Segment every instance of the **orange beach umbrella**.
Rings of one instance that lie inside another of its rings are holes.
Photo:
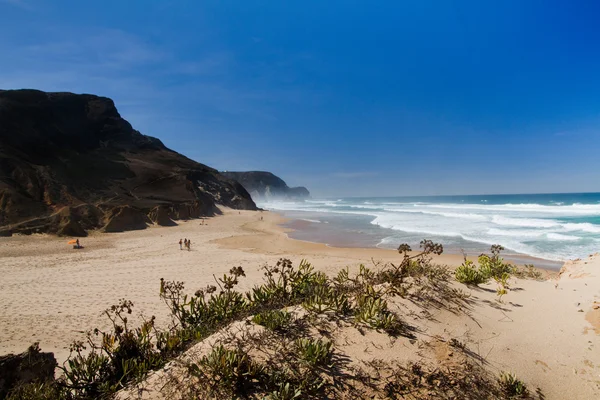
[[[77,240],[75,239],[71,240],[67,243],[70,244],[76,244]]]

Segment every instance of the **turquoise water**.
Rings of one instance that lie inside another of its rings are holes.
[[[557,261],[579,258],[600,251],[600,193],[569,193],[565,194],[492,195],[417,197],[391,197],[319,199],[296,202],[273,201],[259,204],[263,208],[279,211],[290,217],[304,222],[298,232],[291,235],[306,240],[311,240],[335,244],[340,241],[349,241],[356,245],[395,248],[402,242],[417,246],[421,239],[426,238],[442,243],[449,252],[464,250],[473,255],[488,249],[491,244],[502,244],[509,252]]]

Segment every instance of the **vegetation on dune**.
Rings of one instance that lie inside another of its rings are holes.
[[[181,398],[258,398],[279,399],[353,397],[427,398],[434,392],[440,398],[506,398],[526,394],[525,385],[510,374],[497,379],[490,377],[484,369],[469,360],[469,352],[464,343],[449,340],[448,346],[464,355],[464,362],[448,365],[445,372],[424,366],[377,362],[361,367],[351,364],[340,351],[330,336],[335,326],[362,331],[370,329],[392,337],[414,338],[412,329],[390,305],[399,298],[406,298],[421,305],[424,311],[429,307],[442,308],[455,312],[465,306],[468,295],[450,285],[448,268],[431,263],[433,255],[443,253],[442,245],[424,239],[419,252],[412,254],[409,245],[401,245],[397,250],[403,255],[399,264],[377,264],[372,268],[361,265],[357,273],[352,275],[346,268],[332,278],[316,270],[304,260],[296,267],[288,259],[281,259],[274,265],[264,265],[264,281],[243,294],[235,289],[245,273],[241,266],[233,268],[212,285],[187,296],[183,282],[161,280],[159,295],[170,310],[172,322],[168,329],[157,329],[154,316],[133,329],[128,319],[133,307],[131,301],[123,300],[106,311],[113,328],[106,332],[96,329],[88,333],[86,341],[73,343],[70,356],[62,368],[63,376],[50,384],[30,384],[13,390],[10,399],[63,399],[68,400],[105,398],[134,383],[143,381],[149,371],[159,369],[196,343],[216,333],[223,336],[202,355],[183,363],[190,377],[185,388],[178,389]],[[458,281],[479,283],[510,273],[499,256],[500,247],[492,247],[492,256],[481,256],[479,269],[466,262],[455,274]],[[237,322],[247,329],[232,333],[225,327]]]
[[[467,260],[466,255],[463,263],[454,272],[456,280],[467,285],[472,285],[476,286],[494,280],[498,286],[496,292],[500,302],[510,288],[509,283],[510,276],[515,276],[520,278],[541,279],[543,274],[532,265],[528,264],[521,268],[506,262],[500,256],[500,252],[505,249],[499,245],[493,245],[491,248],[491,255],[483,254],[478,257],[478,268],[473,261]]]

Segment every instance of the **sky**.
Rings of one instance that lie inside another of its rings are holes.
[[[291,186],[304,185],[317,197],[563,192],[600,191],[600,23],[600,1],[509,0],[313,1],[160,1],[0,0],[0,89],[30,88],[95,94],[113,98],[121,115],[142,133],[160,138],[168,147],[219,170],[267,170],[281,177]]]

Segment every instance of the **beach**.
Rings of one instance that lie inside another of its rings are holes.
[[[397,262],[402,258],[395,250],[367,248],[339,248],[289,238],[287,230],[280,225],[287,222],[277,213],[223,209],[224,215],[202,220],[179,221],[175,227],[151,227],[145,230],[109,234],[94,233],[80,241],[85,249],[75,250],[67,243],[69,238],[46,235],[18,236],[0,239],[0,354],[21,352],[38,340],[43,351],[53,351],[60,364],[69,355],[69,344],[74,340],[81,340],[88,329],[109,327],[103,311],[123,297],[134,302],[134,318],[156,316],[159,327],[168,324],[168,310],[159,297],[160,279],[183,281],[188,294],[214,282],[214,277],[226,273],[233,267],[242,266],[247,277],[240,279],[239,290],[247,290],[262,280],[261,266],[283,257],[291,259],[296,264],[306,258],[316,269],[332,274],[347,266],[354,270],[360,263]],[[440,335],[449,332],[455,337],[460,337],[485,361],[487,368],[497,371],[512,371],[534,388],[540,387],[547,399],[560,399],[567,395],[574,399],[594,399],[600,394],[600,255],[566,263],[560,275],[549,271],[543,273],[546,281],[512,279],[509,292],[500,304],[496,298],[494,283],[471,289],[456,282],[456,287],[469,292],[473,303],[468,315],[457,315],[440,310],[431,310],[435,321],[420,326],[426,333]],[[435,262],[456,267],[463,261],[462,254],[436,256]],[[191,251],[179,250],[179,239],[191,239]]]
[[[236,266],[242,266],[248,276],[240,282],[240,290],[248,289],[263,277],[260,268],[265,263],[274,263],[281,257],[290,258],[295,264],[305,257],[319,270],[334,272],[348,265],[371,262],[371,257],[387,261],[399,260],[398,252],[389,250],[330,248],[324,245],[292,240],[278,224],[284,221],[278,214],[266,212],[224,210],[224,215],[202,221],[197,219],[179,222],[175,227],[154,227],[144,230],[108,234],[94,233],[80,240],[85,249],[74,250],[66,238],[49,235],[18,236],[0,239],[1,276],[0,291],[0,354],[22,351],[38,340],[43,350],[54,352],[59,361],[64,361],[68,355],[69,344],[75,339],[82,339],[86,330],[108,327],[103,311],[123,297],[134,302],[134,315],[156,316],[159,324],[168,324],[168,310],[159,297],[160,279],[183,281],[189,294],[214,282],[213,274],[220,276]],[[191,251],[179,250],[179,240],[188,238],[192,242]],[[443,258],[449,262],[459,263],[459,257]]]

